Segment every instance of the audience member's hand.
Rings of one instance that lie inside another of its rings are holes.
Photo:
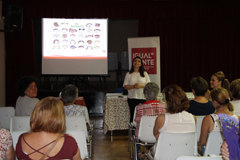
[[[229,160],[229,155],[228,146],[226,142],[227,141],[224,141],[221,147],[221,152],[224,160]]]

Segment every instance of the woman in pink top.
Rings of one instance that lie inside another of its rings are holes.
[[[165,105],[163,102],[157,101],[157,97],[159,93],[159,87],[156,83],[152,82],[148,82],[144,88],[143,92],[146,99],[146,102],[137,106],[136,107],[136,116],[134,120],[136,123],[136,127],[135,134],[136,138],[138,138],[138,134],[140,123],[142,116],[154,116],[162,114],[166,113],[165,112]]]

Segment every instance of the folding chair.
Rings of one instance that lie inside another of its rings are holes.
[[[85,132],[85,136],[87,143],[88,146],[90,146],[89,152],[89,156],[92,157],[93,151],[92,139],[92,135],[90,135],[87,129],[85,118],[84,116],[73,117],[67,116],[66,119],[66,124],[67,130],[83,130]]]
[[[15,115],[15,108],[10,106],[8,107],[0,107],[0,121],[2,128],[9,130],[10,130],[10,121],[11,117]]]
[[[30,130],[30,116],[13,116],[10,121],[10,132],[15,131],[26,131],[26,132]]]
[[[137,159],[137,145],[140,144],[138,145],[150,146],[155,144],[156,143],[156,139],[153,134],[153,130],[157,116],[142,116],[139,128],[138,139],[135,138],[135,135],[133,135],[134,139],[134,159],[138,160]],[[142,143],[137,142],[137,140],[141,140],[139,141],[144,142],[144,144]]]
[[[89,157],[88,154],[87,146],[85,138],[85,131],[81,130],[67,130],[67,134],[71,135],[76,141],[78,145],[80,152],[81,156],[81,160],[82,158],[83,160]]]
[[[131,154],[131,159],[132,157],[132,153],[133,139],[134,139],[132,134],[134,130],[135,132],[136,128],[136,121],[134,121],[136,116],[136,106],[135,108],[133,118],[133,122],[129,123],[129,130],[128,134],[129,138],[129,145],[128,143]]]
[[[213,131],[209,134],[205,149],[203,156],[207,156],[214,155],[219,156],[221,153],[221,146],[223,142],[224,139],[223,136],[220,131]]]
[[[161,134],[160,132],[159,138],[157,143],[156,152],[154,158],[154,160],[174,160],[178,157],[182,155],[190,156],[194,156],[195,150],[195,142],[196,132],[180,133],[174,133],[162,132]]]
[[[202,121],[205,116],[196,116],[197,120],[197,132],[196,130],[197,134],[197,140],[198,142],[200,137],[201,131],[201,129]]]

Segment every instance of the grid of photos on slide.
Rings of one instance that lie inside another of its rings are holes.
[[[92,24],[92,23],[81,24],[77,23],[71,24],[64,22],[54,22],[53,25],[53,49],[64,49],[77,50],[75,49],[84,50],[99,50],[100,48],[100,42],[101,38],[100,23],[96,23]]]

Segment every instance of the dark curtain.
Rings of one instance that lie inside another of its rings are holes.
[[[47,18],[98,18],[121,19],[139,19],[139,37],[160,36],[161,80],[161,87],[163,88],[170,84],[178,84],[186,91],[190,91],[189,83],[192,77],[200,75],[208,81],[213,73],[222,70],[230,81],[240,77],[239,67],[240,51],[240,21],[239,10],[240,6],[239,1],[212,1],[208,2],[194,1],[143,1],[134,1],[130,0],[120,1],[115,0],[109,1],[79,1],[71,0],[67,1],[59,0],[44,0],[40,1],[30,0],[3,0],[3,16],[6,11],[6,5],[11,4],[22,6],[24,10],[23,29],[12,33],[5,33],[6,53],[6,105],[15,105],[17,96],[15,92],[15,87],[17,82],[22,76],[31,75],[36,75],[32,19],[44,17]]]

